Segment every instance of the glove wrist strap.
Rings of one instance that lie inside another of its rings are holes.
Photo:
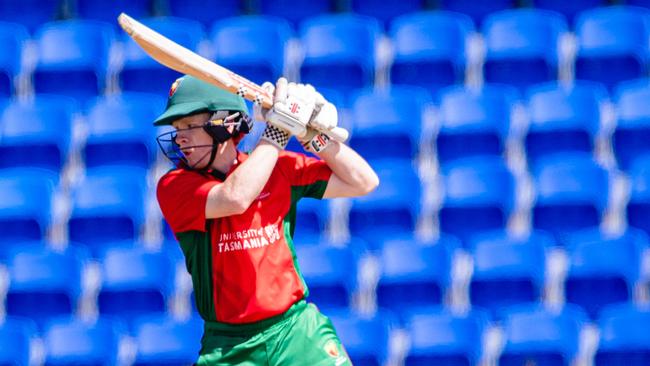
[[[267,124],[267,125],[261,137],[261,139],[269,142],[279,148],[284,149],[288,143],[290,136],[286,131],[271,124]]]
[[[326,134],[321,132],[317,132],[310,140],[303,142],[304,148],[308,151],[312,152],[319,153],[325,150],[329,145],[330,137]]]

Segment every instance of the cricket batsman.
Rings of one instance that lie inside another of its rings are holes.
[[[274,96],[273,107],[267,110],[255,105],[255,118],[266,122],[266,128],[255,148],[248,154],[237,150],[238,143],[251,129],[253,123],[243,99],[190,76],[184,76],[172,84],[165,112],[155,120],[155,126],[170,125],[175,129],[158,137],[158,142],[166,156],[176,163],[176,167],[164,175],[158,182],[157,197],[163,214],[180,243],[193,284],[197,308],[205,323],[197,365],[351,365],[350,361],[330,321],[312,304],[306,302],[308,290],[298,266],[293,243],[297,202],[304,197],[317,198],[352,197],[368,194],[379,185],[378,177],[365,160],[349,147],[328,137],[327,132],[338,125],[337,109],[310,85],[290,83],[281,77],[275,85],[267,82],[263,86]],[[284,150],[291,136],[295,136],[307,150],[316,154],[320,159]]]

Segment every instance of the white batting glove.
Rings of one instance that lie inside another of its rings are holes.
[[[322,132],[326,132],[338,126],[338,115],[336,107],[328,101],[318,92],[314,90],[315,94],[315,103],[314,114],[308,124],[311,127]]]

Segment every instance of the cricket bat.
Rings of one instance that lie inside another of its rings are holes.
[[[174,42],[122,12],[118,17],[118,22],[123,29],[147,54],[158,62],[181,73],[191,75],[199,79],[235,94],[237,94],[250,101],[261,104],[264,108],[271,108],[273,104],[272,96],[264,89],[255,83],[227,69]],[[344,142],[350,136],[346,129],[337,127],[328,131],[322,131],[337,141]]]

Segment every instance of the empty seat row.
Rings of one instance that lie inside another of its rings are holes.
[[[90,244],[110,241],[140,238],[146,218],[145,202],[149,188],[146,170],[140,167],[120,165],[105,165],[87,169],[84,176],[74,183],[69,192],[61,197],[59,177],[50,171],[33,168],[0,169],[2,191],[0,229],[4,241],[18,238],[39,240],[48,236],[48,231],[55,221],[65,225],[69,240]],[[459,160],[444,167],[435,190],[440,193],[441,203],[437,210],[441,230],[455,235],[463,239],[478,232],[505,228],[510,218],[522,206],[517,183],[512,173],[501,158],[484,156]],[[610,173],[597,163],[587,154],[559,154],[542,160],[532,172],[534,200],[531,210],[532,227],[559,234],[601,224],[610,203]],[[352,234],[368,238],[375,238],[394,233],[410,233],[415,230],[423,212],[425,186],[409,161],[386,159],[371,163],[380,177],[382,184],[372,193],[366,196],[352,199],[347,223]],[[632,170],[630,200],[625,205],[629,225],[650,230],[645,218],[650,206],[647,193],[650,163],[647,158],[638,160],[638,167]],[[320,235],[324,230],[330,217],[327,201],[303,200],[299,204],[296,235]],[[64,198],[71,207],[70,217],[52,217],[56,214],[53,205],[55,197]]]
[[[117,36],[112,24],[87,20],[71,20],[43,24],[34,36],[37,46],[37,63],[32,77],[36,92],[59,92],[85,99],[105,92],[108,72],[119,72],[121,88],[125,90],[163,93],[179,74],[156,63],[147,56],[125,34]],[[463,82],[468,61],[468,37],[475,31],[471,19],[460,14],[441,12],[426,12],[406,15],[396,20],[388,34],[394,46],[394,57],[390,67],[391,83],[415,85],[434,91],[444,86]],[[300,61],[300,80],[318,86],[344,91],[374,85],[377,67],[378,42],[383,33],[377,19],[353,14],[310,17],[302,23],[298,35],[304,56]],[[563,57],[559,38],[569,30],[560,14],[540,10],[520,9],[490,15],[482,30],[487,50],[484,74],[486,81],[511,84],[520,87],[557,79],[559,64]],[[649,13],[646,9],[620,6],[590,10],[582,13],[576,26],[578,46],[575,78],[602,82],[611,89],[620,81],[646,76],[649,31],[646,26]],[[216,61],[259,83],[277,78],[299,59],[287,59],[287,41],[294,36],[289,24],[279,18],[259,17],[240,17],[218,21],[213,24],[210,38],[214,47]],[[204,28],[199,22],[187,19],[158,17],[142,20],[146,24],[191,50],[198,51],[205,37]],[[20,68],[23,45],[27,38],[25,29],[17,33],[17,25],[8,24],[2,38],[14,52],[6,55],[6,77],[10,83]],[[109,65],[109,52],[117,39],[124,41],[123,66]],[[13,87],[11,83],[1,89],[11,91]]]
[[[599,137],[606,136],[601,109],[609,101],[607,92],[600,84],[580,81],[569,85],[550,83],[537,85],[529,89],[524,100],[512,87],[499,84],[488,84],[479,89],[456,86],[443,89],[435,99],[424,90],[414,87],[393,87],[388,90],[358,89],[351,98],[350,115],[341,123],[348,123],[352,133],[350,145],[369,161],[390,158],[413,159],[434,134],[433,147],[442,166],[457,159],[479,155],[503,155],[509,138],[523,138],[524,154],[533,168],[539,158],[562,152],[593,152]],[[72,127],[75,117],[86,116],[87,137],[82,146],[82,159],[87,167],[111,164],[131,164],[147,168],[154,162],[157,149],[155,142],[156,130],[149,124],[163,108],[164,98],[152,94],[140,93],[121,93],[94,99],[85,110],[71,98],[39,94],[32,100],[1,103],[2,117],[0,121],[0,147],[7,158],[1,166],[36,166],[60,172],[71,150]],[[634,159],[649,152],[645,139],[650,130],[645,100],[650,94],[650,84],[646,78],[620,84],[612,98],[617,116],[612,137],[613,152],[621,169],[630,170]],[[521,101],[528,118],[523,132],[516,132],[512,114]],[[436,130],[424,129],[427,117],[434,106],[438,107]],[[330,99],[338,103],[344,103],[338,93],[330,92]],[[40,149],[38,154],[24,154],[25,150]],[[344,104],[338,104],[342,111],[348,110]],[[29,123],[23,122],[29,115]]]

